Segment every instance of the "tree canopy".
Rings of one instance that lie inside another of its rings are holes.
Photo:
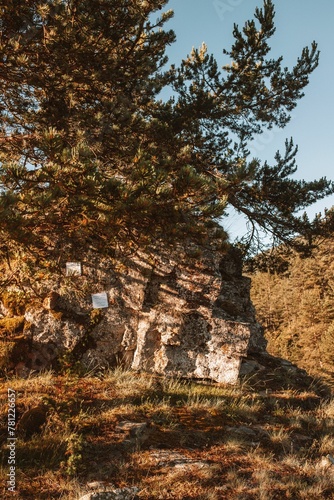
[[[189,234],[200,234],[214,220],[224,225],[224,215],[229,204],[247,217],[252,229],[245,246],[253,240],[259,226],[280,240],[290,241],[298,234],[311,234],[315,224],[297,214],[304,208],[334,191],[333,184],[324,178],[310,182],[294,180],[296,148],[291,140],[286,142],[284,153],[277,153],[274,166],[251,156],[246,145],[258,134],[273,126],[284,127],[309,81],[309,77],[318,64],[319,54],[316,43],[304,48],[293,69],[283,67],[283,58],[271,59],[269,42],[275,31],[273,3],[268,0],[241,29],[235,25],[233,31],[235,41],[231,49],[223,51],[229,63],[220,70],[215,59],[204,45],[187,56],[179,67],[167,65],[166,48],[175,41],[175,34],[164,27],[174,14],[166,8],[169,0],[8,0],[1,2],[0,31],[0,225],[2,244],[6,249],[23,247],[46,257],[56,257],[63,248],[92,247],[103,250],[133,243],[139,245],[158,240],[172,241]],[[162,99],[162,89],[169,89],[171,98]]]

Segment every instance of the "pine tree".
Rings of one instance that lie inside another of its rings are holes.
[[[281,246],[271,251],[270,259],[265,260],[265,255],[256,256],[248,275],[252,280],[252,290],[251,297],[257,312],[258,321],[265,327],[265,334],[268,341],[268,352],[276,356],[284,357],[294,362],[311,373],[323,376],[333,378],[334,314],[334,263],[333,259],[334,251],[333,237],[316,239],[316,245],[307,257],[289,248],[284,257],[285,247]],[[275,253],[279,257],[278,266],[275,270]],[[283,269],[281,264],[283,257],[286,263]],[[259,258],[260,266],[255,264]]]
[[[295,170],[296,149],[292,141],[287,141],[285,154],[276,153],[276,165],[270,166],[250,156],[247,144],[254,136],[273,126],[284,127],[318,63],[319,54],[315,43],[304,49],[294,68],[290,71],[282,66],[282,58],[269,59],[269,40],[274,33],[274,8],[271,0],[265,0],[263,9],[256,9],[254,20],[248,21],[242,30],[234,26],[234,46],[224,54],[232,61],[219,71],[217,63],[204,45],[190,54],[179,67],[167,68],[166,47],[176,39],[173,31],[165,29],[165,24],[173,15],[171,11],[162,12],[155,22],[156,13],[167,5],[168,0],[9,0],[1,3],[0,37],[0,218],[3,249],[24,248],[48,258],[56,257],[63,248],[95,248],[103,250],[131,244],[140,245],[159,240],[174,241],[186,234],[196,237],[205,232],[211,221],[221,221],[229,204],[246,216],[253,227],[246,246],[253,240],[259,226],[280,240],[289,241],[299,233],[312,234],[312,222],[297,216],[297,212],[334,191],[332,183],[323,178],[312,183],[290,179]],[[173,97],[163,101],[159,94],[165,88],[173,89]]]

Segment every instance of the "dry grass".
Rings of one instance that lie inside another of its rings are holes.
[[[120,487],[136,485],[140,490],[139,499],[208,499],[311,499],[334,498],[334,467],[323,457],[334,452],[334,405],[332,400],[321,399],[315,392],[314,387],[308,390],[258,391],[246,384],[235,387],[227,387],[168,379],[116,369],[103,374],[80,377],[71,375],[57,376],[49,372],[25,380],[16,378],[1,381],[1,429],[2,459],[0,473],[2,487],[1,498],[41,500],[57,499],[74,500],[87,490],[87,482],[100,481]],[[18,420],[27,409],[42,405],[47,408],[46,422],[37,432],[28,437],[17,437],[17,489],[15,493],[8,492],[4,486],[8,472],[6,439],[8,386],[16,391]],[[139,432],[122,431],[121,422],[133,422],[143,425]]]

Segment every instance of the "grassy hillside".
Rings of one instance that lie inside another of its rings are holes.
[[[145,374],[136,374],[118,369],[104,374],[89,374],[84,377],[47,373],[27,379],[1,380],[1,498],[32,500],[62,499],[73,500],[96,486],[138,487],[138,499],[188,500],[195,499],[219,500],[333,498],[334,468],[325,455],[334,453],[334,404],[327,394],[305,375],[294,368],[284,368],[273,357],[261,359],[262,373],[235,387],[229,387],[161,378]],[[16,455],[17,467],[17,491],[7,492],[5,486],[8,472],[6,439],[7,431],[7,387],[16,391],[17,429]]]
[[[107,372],[75,373],[76,365],[64,364],[60,373],[47,372],[25,379],[12,376],[4,370],[0,385],[0,497],[4,499],[35,500],[77,500],[87,492],[105,488],[137,488],[132,498],[151,500],[237,500],[334,499],[334,466],[329,458],[334,456],[334,402],[332,396],[334,345],[334,243],[328,241],[305,259],[292,253],[275,255],[275,263],[253,273],[253,300],[257,308],[259,319],[265,327],[271,353],[294,362],[317,376],[326,377],[327,385],[287,362],[270,355],[252,355],[245,365],[253,363],[258,370],[235,387],[172,379],[117,369]],[[8,388],[16,393],[16,491],[8,492],[6,484],[9,470],[8,425]],[[6,305],[16,309],[17,323],[1,325],[16,332],[20,326],[20,304],[9,296]]]
[[[268,351],[273,354],[289,360],[313,374],[325,377],[329,381],[334,382],[334,240],[326,240],[306,258],[294,253],[285,253],[282,249],[273,256],[272,262],[267,255],[267,270],[265,265],[251,274],[252,282],[252,299],[257,311],[258,319],[265,328],[268,341]]]

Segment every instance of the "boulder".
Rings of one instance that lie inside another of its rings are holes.
[[[139,488],[135,487],[123,487],[125,488],[107,489],[90,493],[83,496],[81,496],[79,500],[133,500],[138,498],[137,493],[139,492]]]
[[[50,294],[37,306],[26,307],[25,318],[31,338],[31,349],[44,353],[50,351],[49,361],[65,352],[71,352],[86,368],[109,367],[119,362],[135,370],[142,370],[162,375],[212,380],[221,383],[237,383],[241,361],[249,351],[265,350],[265,343],[261,326],[256,322],[254,309],[250,300],[250,279],[242,276],[241,255],[232,247],[220,246],[214,241],[206,245],[179,246],[173,249],[139,251],[129,256],[120,255],[109,258],[90,255],[83,263],[83,275],[70,278],[73,286],[86,291],[82,296],[73,289],[73,301],[68,291],[66,299],[60,290],[50,290]],[[106,291],[108,299],[108,308],[96,310],[92,309],[91,294]]]

